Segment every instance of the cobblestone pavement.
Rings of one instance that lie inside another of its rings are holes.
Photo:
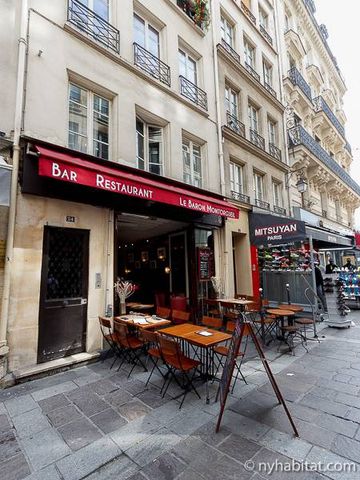
[[[162,399],[159,394],[161,378],[155,375],[147,388],[145,384],[148,375],[139,368],[128,380],[126,370],[110,370],[107,362],[81,367],[0,391],[0,480],[79,480],[85,478],[92,480],[118,479],[140,480],[263,479],[333,479],[360,480],[360,313],[354,313],[356,327],[344,330],[323,327],[320,344],[312,341],[308,354],[301,346],[297,347],[295,356],[278,352],[275,346],[265,351],[300,433],[300,438],[294,437],[282,407],[278,405],[259,360],[251,352],[243,369],[248,385],[238,381],[234,394],[229,397],[220,432],[214,434],[219,405],[214,402],[216,383],[210,386],[212,401],[206,406],[203,386],[199,386],[201,400],[189,393],[181,410],[175,396],[179,393],[177,385],[172,385],[166,398]]]

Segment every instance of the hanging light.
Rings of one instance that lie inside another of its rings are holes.
[[[305,178],[304,177],[300,177],[296,184],[296,189],[297,187],[298,192],[302,194],[306,192],[308,187],[308,184]]]

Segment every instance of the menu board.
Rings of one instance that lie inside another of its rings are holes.
[[[204,281],[206,280],[210,280],[213,275],[213,253],[211,249],[207,247],[198,247],[198,269],[199,279]]]

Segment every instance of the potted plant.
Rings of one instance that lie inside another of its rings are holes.
[[[122,315],[126,314],[126,299],[130,297],[136,290],[136,286],[131,281],[125,280],[118,278],[116,283],[114,285],[115,290],[119,298],[120,302],[120,315]]]

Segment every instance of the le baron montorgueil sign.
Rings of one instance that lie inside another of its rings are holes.
[[[252,245],[273,245],[301,240],[306,238],[305,222],[300,221],[288,218],[273,216],[275,215],[259,214],[254,213],[250,215],[250,237]]]
[[[167,204],[197,211],[202,214],[209,214],[236,219],[239,215],[239,210],[224,200],[218,199],[195,192],[149,179],[113,168],[95,164],[89,161],[73,157],[67,154],[56,152],[37,146],[40,153],[39,164],[39,175],[66,182],[90,187],[111,192]]]

